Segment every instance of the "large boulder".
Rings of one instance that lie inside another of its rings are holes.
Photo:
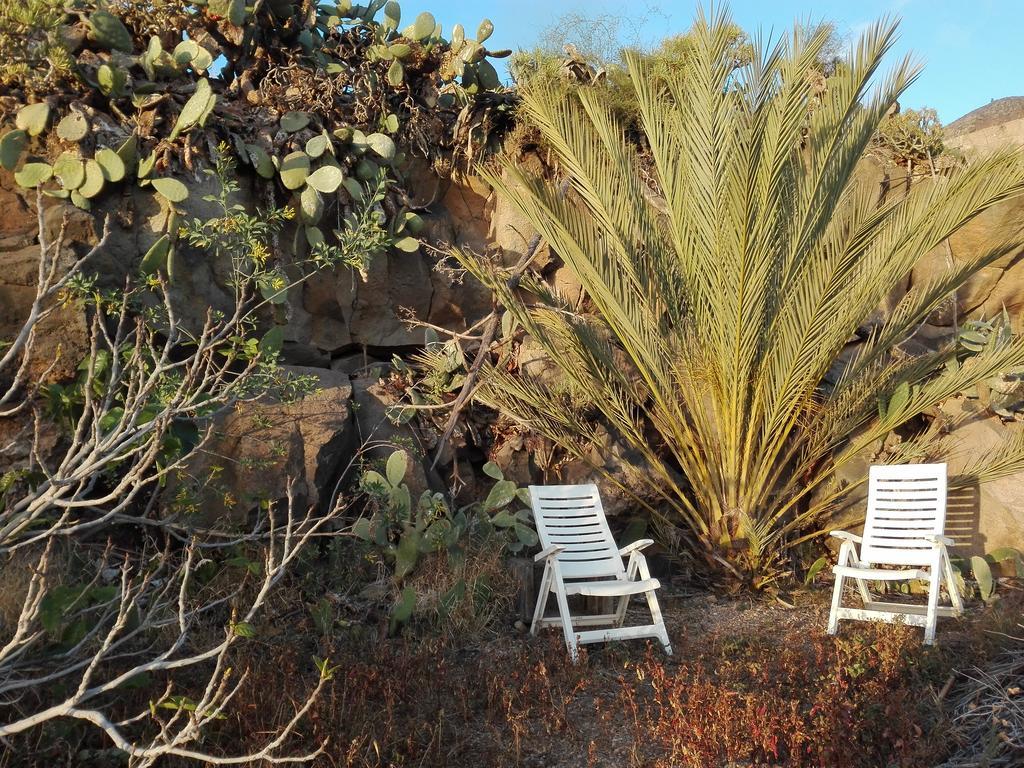
[[[0,203],[5,215],[0,221],[0,341],[11,340],[17,336],[29,316],[35,300],[41,254],[38,239],[39,222],[35,209],[17,192],[3,187],[9,182],[8,173],[0,175]],[[78,365],[89,352],[89,332],[85,312],[74,303],[62,304],[54,301],[46,308],[50,312],[38,323],[26,376],[28,381],[47,383],[66,381],[76,376]],[[47,243],[53,243],[64,227],[64,245],[58,257],[58,273],[66,272],[80,254],[97,242],[92,216],[70,205],[53,200],[44,211],[43,226]]]
[[[937,275],[977,258],[997,247],[1017,233],[1024,222],[1024,196],[998,203],[969,222],[951,237],[920,260],[913,270],[912,285],[925,284]],[[983,317],[991,318],[999,313],[1004,306],[1015,320],[1024,307],[1024,249],[1018,249],[1001,257],[988,266],[978,271],[956,294],[956,319]],[[932,313],[929,322],[934,325],[949,326],[954,325],[953,303],[952,298]]]
[[[281,402],[269,399],[244,404],[216,418],[210,439],[196,454],[171,485],[172,508],[196,509],[205,525],[219,520],[222,524],[244,525],[250,511],[261,502],[285,498],[288,478],[293,478],[300,511],[308,506],[325,511],[330,503],[340,471],[354,453],[356,443],[351,404],[352,388],[346,375],[323,369],[284,367],[290,375],[316,377],[319,387],[312,393],[293,402]]]
[[[934,326],[949,327],[964,319],[996,316],[1005,307],[1013,320],[1015,330],[1021,332],[1020,316],[1024,309],[1024,248],[1007,254],[977,273],[957,292],[955,304],[952,299],[931,314],[928,322]],[[968,223],[944,243],[922,258],[913,271],[912,285],[922,285],[939,273],[985,254],[1008,239],[1019,235],[1024,222],[1024,196],[998,203]],[[1013,97],[993,101],[945,127],[945,142],[948,147],[964,156],[968,164],[974,158],[1003,148],[1024,146],[1024,97]]]
[[[1013,547],[1024,550],[1024,473],[1019,473],[984,483],[969,482],[966,487],[950,491],[947,507],[946,533],[956,541],[955,553],[964,556],[982,555],[1000,547]],[[957,399],[943,404],[944,415],[954,424],[950,437],[954,449],[949,461],[949,476],[960,474],[965,467],[980,456],[1003,445],[1024,428],[1020,423],[1004,424],[973,400]]]
[[[363,457],[367,465],[377,464],[381,469],[388,457],[395,451],[405,452],[407,469],[405,479],[413,498],[417,498],[426,489],[443,490],[444,484],[437,472],[429,469],[433,456],[431,450],[435,442],[430,435],[426,435],[415,425],[415,421],[408,423],[396,423],[393,407],[398,403],[398,399],[385,380],[370,377],[352,379],[356,429]]]

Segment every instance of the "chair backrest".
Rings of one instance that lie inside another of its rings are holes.
[[[868,564],[903,565],[928,565],[934,561],[935,549],[925,537],[931,535],[942,535],[945,523],[947,472],[946,464],[882,465],[870,467],[867,513],[861,550],[861,560]]]
[[[566,548],[557,557],[563,578],[574,579],[625,577],[623,562],[608,526],[597,487],[593,484],[578,485],[558,485],[528,486],[538,535],[543,549],[558,544]]]

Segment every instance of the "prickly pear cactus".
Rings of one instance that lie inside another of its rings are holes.
[[[262,181],[275,205],[287,204],[296,214],[291,243],[293,253],[312,254],[342,242],[341,232],[356,231],[362,272],[375,255],[390,250],[399,255],[418,251],[417,214],[405,205],[404,179],[413,155],[421,155],[442,173],[468,167],[493,148],[513,119],[514,94],[502,85],[490,60],[509,53],[483,47],[494,26],[484,19],[473,41],[458,26],[450,41],[430,12],[406,20],[396,0],[313,5],[281,0],[252,4],[234,0],[183,0],[148,6],[80,1],[60,8],[57,4],[35,23],[49,44],[51,62],[64,61],[46,71],[26,53],[31,47],[13,48],[15,60],[0,67],[0,164],[21,185],[86,209],[124,184],[146,188],[170,213],[160,250],[175,247],[177,218],[185,212],[192,180],[215,159],[218,146],[227,146],[246,171]]]

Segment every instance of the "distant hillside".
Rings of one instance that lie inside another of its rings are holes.
[[[944,131],[948,146],[965,149],[990,150],[1005,144],[1013,144],[1024,145],[1024,96],[1013,96],[995,100],[967,114],[946,126]]]

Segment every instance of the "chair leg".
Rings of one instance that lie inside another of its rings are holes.
[[[623,626],[628,605],[631,595],[625,595],[619,598],[615,614],[614,626],[619,627]],[[638,567],[637,553],[634,552],[630,557],[627,567],[627,580],[634,581],[636,578]]]
[[[961,596],[956,581],[955,575],[947,552],[943,549],[942,553],[943,569],[951,603],[957,615],[962,615],[964,610]]]
[[[846,577],[837,573],[835,579],[829,619],[827,629],[827,634],[832,635],[836,634],[838,627],[838,611],[841,606],[842,594],[844,583]],[[841,567],[846,566],[850,559],[852,545],[848,542],[842,543],[837,561],[837,565]],[[861,584],[861,580],[857,580],[862,592],[862,598],[866,588]]]
[[[940,563],[937,557],[931,568],[931,572],[929,580],[929,592],[924,641],[925,644],[930,645],[934,644],[936,630],[938,601],[941,583]]]
[[[561,619],[566,646],[574,663],[578,661],[578,640],[573,627],[564,585],[560,574],[557,571],[551,575],[554,581],[554,589]],[[557,569],[557,563],[553,566]]]
[[[551,589],[551,569],[550,562],[546,562],[542,577],[539,591],[537,596],[535,609],[532,624],[531,622],[530,634],[535,636],[539,628],[539,622],[543,617]]]
[[[644,592],[652,618],[652,623],[658,627],[658,638],[666,655],[672,655],[671,645],[658,600],[654,590]],[[639,553],[633,553],[636,560],[636,566],[642,581],[650,578],[650,573],[644,556]]]
[[[836,634],[838,627],[838,611],[841,605],[841,600],[845,577],[841,575],[836,575],[834,586],[829,619],[827,629],[827,634],[832,635]]]

